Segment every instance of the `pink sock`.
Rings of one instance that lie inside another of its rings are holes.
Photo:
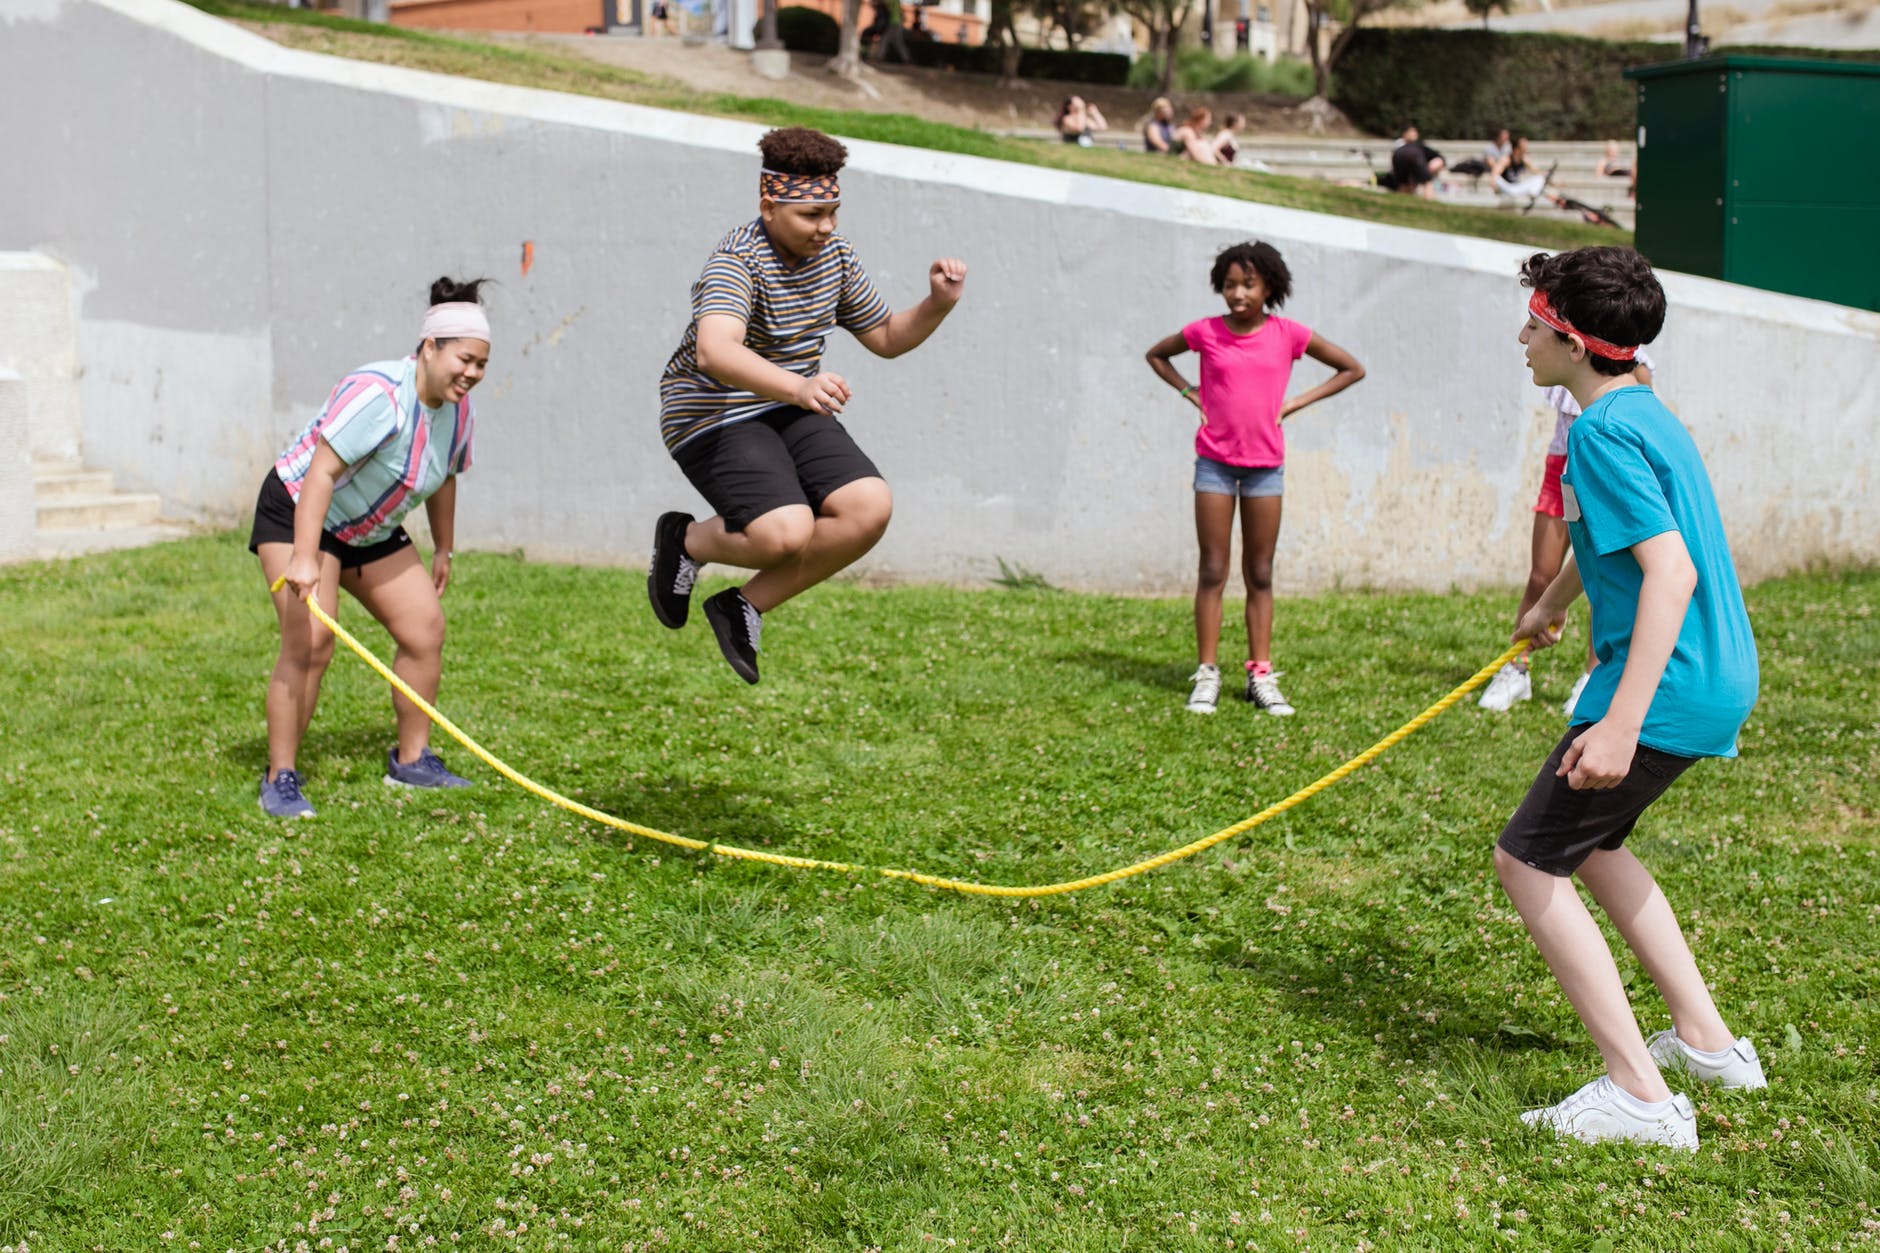
[[[1272,673],[1273,668],[1270,662],[1265,660],[1257,661],[1249,660],[1246,664],[1246,670],[1255,677],[1262,677]]]

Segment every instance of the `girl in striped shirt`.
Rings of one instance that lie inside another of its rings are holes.
[[[361,367],[340,380],[319,414],[284,451],[262,482],[250,543],[269,586],[285,581],[273,594],[282,640],[266,696],[269,760],[260,788],[260,807],[276,818],[312,817],[295,761],[336,641],[306,610],[310,595],[331,615],[343,586],[390,632],[398,648],[393,670],[429,702],[437,699],[445,625],[439,599],[450,580],[457,475],[470,467],[473,415],[467,393],[485,376],[491,330],[478,296],[481,283],[440,278],[433,284],[415,355]],[[469,786],[428,749],[429,719],[415,704],[394,694],[398,744],[389,752],[385,783],[428,788]],[[428,573],[400,521],[421,503],[426,507],[435,549]]]

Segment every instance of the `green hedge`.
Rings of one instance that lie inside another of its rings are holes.
[[[833,56],[839,50],[840,28],[836,19],[818,10],[799,5],[781,6],[777,12],[777,36],[787,50]],[[762,18],[753,29],[756,41],[762,40]]]
[[[1180,92],[1244,93],[1306,99],[1315,93],[1313,68],[1307,62],[1286,58],[1269,61],[1243,54],[1222,58],[1206,47],[1178,48],[1173,90]],[[1159,53],[1140,56],[1129,71],[1128,87],[1153,90],[1160,82],[1161,60]]]
[[[1559,35],[1423,29],[1361,29],[1337,64],[1333,101],[1360,127],[1378,134],[1392,134],[1413,121],[1425,135],[1447,137],[1489,136],[1498,125],[1538,139],[1597,139],[1631,135],[1635,125],[1635,90],[1621,75],[1625,68],[1677,58],[1676,46],[1642,41],[1614,42]]]
[[[1676,44],[1642,41],[1607,41],[1552,34],[1505,34],[1473,30],[1361,29],[1337,65],[1333,100],[1358,126],[1378,134],[1393,134],[1412,121],[1428,136],[1486,138],[1499,125],[1541,140],[1589,140],[1631,136],[1636,124],[1636,90],[1622,75],[1625,68],[1680,59],[1682,49]],[[1712,48],[1713,54],[1779,55],[1809,59],[1877,59],[1875,50],[1824,50],[1748,46]]]

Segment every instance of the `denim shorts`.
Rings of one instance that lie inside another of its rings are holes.
[[[1252,498],[1261,497],[1277,497],[1283,495],[1283,466],[1261,467],[1243,467],[1231,465],[1202,456],[1196,456],[1193,488],[1195,492]]]

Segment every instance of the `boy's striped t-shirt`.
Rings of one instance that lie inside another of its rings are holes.
[[[860,336],[887,320],[891,312],[861,266],[845,236],[835,235],[813,256],[790,268],[773,248],[759,218],[730,232],[717,246],[692,289],[692,316],[679,346],[668,361],[660,382],[662,437],[671,451],[704,433],[784,406],[778,401],[727,385],[699,368],[696,348],[698,320],[710,314],[729,314],[745,321],[745,345],[772,364],[806,377],[818,374],[826,336],[838,326]]]
[[[470,468],[474,413],[469,399],[428,410],[418,399],[415,356],[366,365],[348,374],[333,390],[320,413],[285,450],[275,464],[276,471],[296,501],[319,442],[324,439],[347,466],[337,484],[322,528],[347,544],[365,547],[390,537],[408,513],[435,493],[449,477]]]

